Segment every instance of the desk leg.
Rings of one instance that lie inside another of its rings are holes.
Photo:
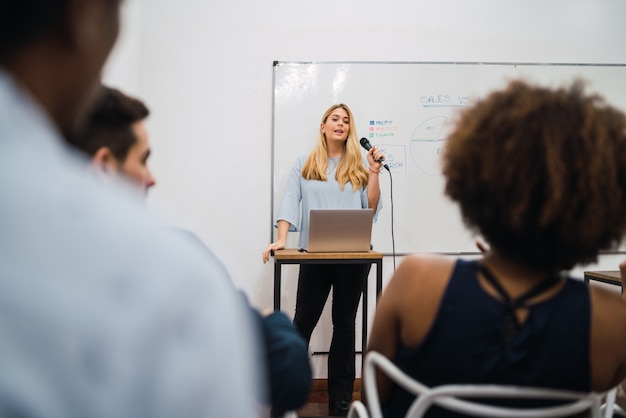
[[[274,267],[274,310],[279,312],[281,303],[281,281],[282,263],[275,260]]]
[[[376,263],[377,272],[376,279],[376,302],[377,302],[379,298],[382,291],[382,260],[377,260]]]
[[[367,341],[367,336],[368,314],[368,278],[367,276],[362,279],[364,280],[363,287],[362,310],[363,310],[362,325],[362,352],[361,356],[362,364],[362,369],[363,371],[365,356],[365,352]]]
[[[364,285],[363,302],[363,320],[362,343],[362,368],[364,367],[364,363],[365,359],[367,344],[368,304],[368,279],[366,276]],[[374,262],[376,265],[376,300],[375,304],[377,304],[380,295],[382,290],[382,260],[377,260]]]

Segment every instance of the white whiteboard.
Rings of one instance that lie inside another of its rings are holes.
[[[310,153],[315,144],[323,112],[334,103],[346,103],[353,112],[359,137],[367,137],[373,145],[381,146],[391,170],[391,179],[386,171],[381,172],[381,194],[383,209],[374,225],[372,242],[375,250],[387,253],[392,252],[392,206],[390,198],[393,193],[393,237],[397,254],[427,251],[449,253],[476,252],[474,238],[462,223],[458,209],[443,194],[443,177],[440,172],[439,153],[459,111],[495,89],[504,87],[509,80],[520,78],[545,85],[562,86],[579,77],[588,82],[588,91],[600,92],[612,104],[626,110],[626,65],[609,64],[449,63],[396,63],[320,62],[314,63],[274,62],[272,224],[284,192],[287,176],[297,156]],[[288,247],[296,247],[297,234],[290,233]]]

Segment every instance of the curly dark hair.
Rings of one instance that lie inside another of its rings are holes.
[[[583,81],[577,80],[569,86],[555,89],[531,85],[523,81],[513,81],[505,89],[493,93],[464,112],[446,144],[442,161],[446,180],[445,193],[459,204],[464,221],[468,227],[479,232],[495,249],[508,258],[533,267],[554,272],[569,269],[576,265],[595,262],[600,250],[610,249],[620,242],[626,228],[626,118],[623,112],[609,105],[598,94],[586,94]]]

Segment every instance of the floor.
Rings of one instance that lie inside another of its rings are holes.
[[[327,383],[327,379],[314,379],[311,392],[307,403],[297,411],[299,418],[312,417],[324,417],[328,416],[328,404]],[[360,379],[356,379],[354,387],[353,400],[357,400],[360,399]]]
[[[324,417],[328,416],[328,403],[307,403],[304,407],[298,410],[298,418],[313,417]]]

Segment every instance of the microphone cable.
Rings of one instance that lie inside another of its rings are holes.
[[[389,173],[390,181],[390,188],[391,210],[391,227],[392,249],[392,254],[394,269],[394,274],[396,270],[396,257],[395,246],[394,223],[394,218],[393,195],[393,185],[391,171],[389,167],[382,159],[378,160]],[[368,151],[372,148],[372,146],[368,139],[364,137],[362,137],[359,142],[364,149]]]
[[[394,208],[393,201],[394,203],[393,196],[393,178],[390,170],[388,169],[389,176],[390,182],[390,197],[391,209],[390,207],[391,213],[391,232],[392,248],[393,270],[395,274],[396,268],[396,255],[395,246],[394,223]]]

